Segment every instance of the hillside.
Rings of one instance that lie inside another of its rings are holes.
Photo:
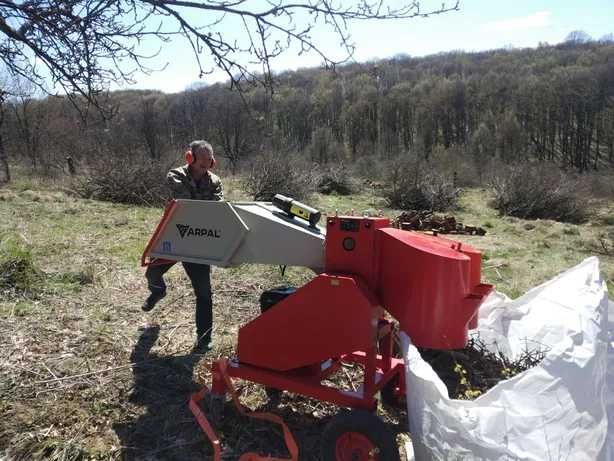
[[[7,158],[51,176],[66,168],[65,157],[70,156],[80,165],[100,159],[136,157],[155,161],[175,157],[194,138],[210,139],[227,167],[235,172],[258,155],[272,151],[293,154],[317,163],[342,162],[367,163],[370,158],[391,159],[411,153],[427,160],[442,151],[477,169],[495,157],[507,163],[518,161],[550,161],[579,172],[613,168],[614,159],[614,44],[607,42],[568,42],[554,46],[543,45],[535,49],[508,49],[477,53],[455,52],[419,58],[403,56],[375,62],[346,65],[333,72],[311,69],[279,74],[271,93],[258,86],[240,95],[220,84],[169,95],[153,91],[122,91],[109,94],[101,112],[84,107],[79,114],[67,99],[57,98],[36,99],[28,93],[5,103],[5,117],[1,130]]]

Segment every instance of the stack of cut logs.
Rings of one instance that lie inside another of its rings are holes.
[[[480,227],[465,225],[456,221],[455,216],[443,216],[437,215],[429,211],[405,211],[393,221],[393,226],[405,230],[414,230],[431,231],[444,234],[454,234],[477,235],[482,236],[486,234],[486,230]]]

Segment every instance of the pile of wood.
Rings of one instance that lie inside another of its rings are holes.
[[[486,230],[481,227],[466,225],[457,221],[454,216],[445,216],[437,215],[430,211],[417,211],[406,211],[400,214],[393,222],[393,226],[405,230],[410,230],[431,231],[444,234],[454,234],[477,235],[482,236],[486,234]]]

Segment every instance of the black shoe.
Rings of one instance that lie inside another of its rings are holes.
[[[146,300],[142,306],[142,310],[145,312],[148,312],[152,310],[158,302],[166,296],[166,295],[165,291],[161,293],[151,293]]]
[[[203,354],[203,355],[210,351],[213,347],[213,344],[211,340],[207,338],[203,338],[201,339],[196,341],[196,342],[192,349],[192,353],[197,354]]]

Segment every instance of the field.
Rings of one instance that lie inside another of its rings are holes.
[[[239,326],[259,314],[258,297],[263,290],[284,284],[300,285],[311,277],[309,271],[289,267],[283,277],[277,267],[253,266],[213,270],[215,347],[205,358],[190,354],[194,332],[192,291],[182,269],[175,268],[168,274],[169,295],[148,315],[139,309],[147,293],[139,260],[144,246],[160,216],[162,210],[79,199],[64,192],[61,184],[21,178],[0,191],[0,459],[207,459],[212,454],[208,443],[185,404],[190,392],[211,381],[206,366],[213,358],[231,355]],[[461,222],[486,228],[487,236],[458,236],[483,251],[483,278],[513,298],[591,255],[600,256],[602,273],[611,293],[614,289],[614,252],[610,246],[614,235],[614,202],[593,202],[596,212],[589,222],[578,226],[550,221],[527,221],[499,216],[487,204],[489,197],[485,190],[475,189],[464,192],[461,211],[454,214]],[[273,408],[258,385],[238,384],[242,400],[248,407],[273,410],[285,418],[301,447],[301,460],[317,460],[320,428],[336,410],[329,405],[284,393],[280,404]],[[226,459],[237,459],[245,450],[284,456],[283,439],[276,427],[240,418],[228,402],[224,424],[218,429],[228,450]],[[370,210],[394,218],[399,211],[386,209],[382,198],[369,188],[365,193],[349,197],[316,195],[310,203],[327,213]],[[382,416],[403,440],[406,423],[403,413],[382,407]],[[225,181],[228,200],[246,199],[237,180]]]

